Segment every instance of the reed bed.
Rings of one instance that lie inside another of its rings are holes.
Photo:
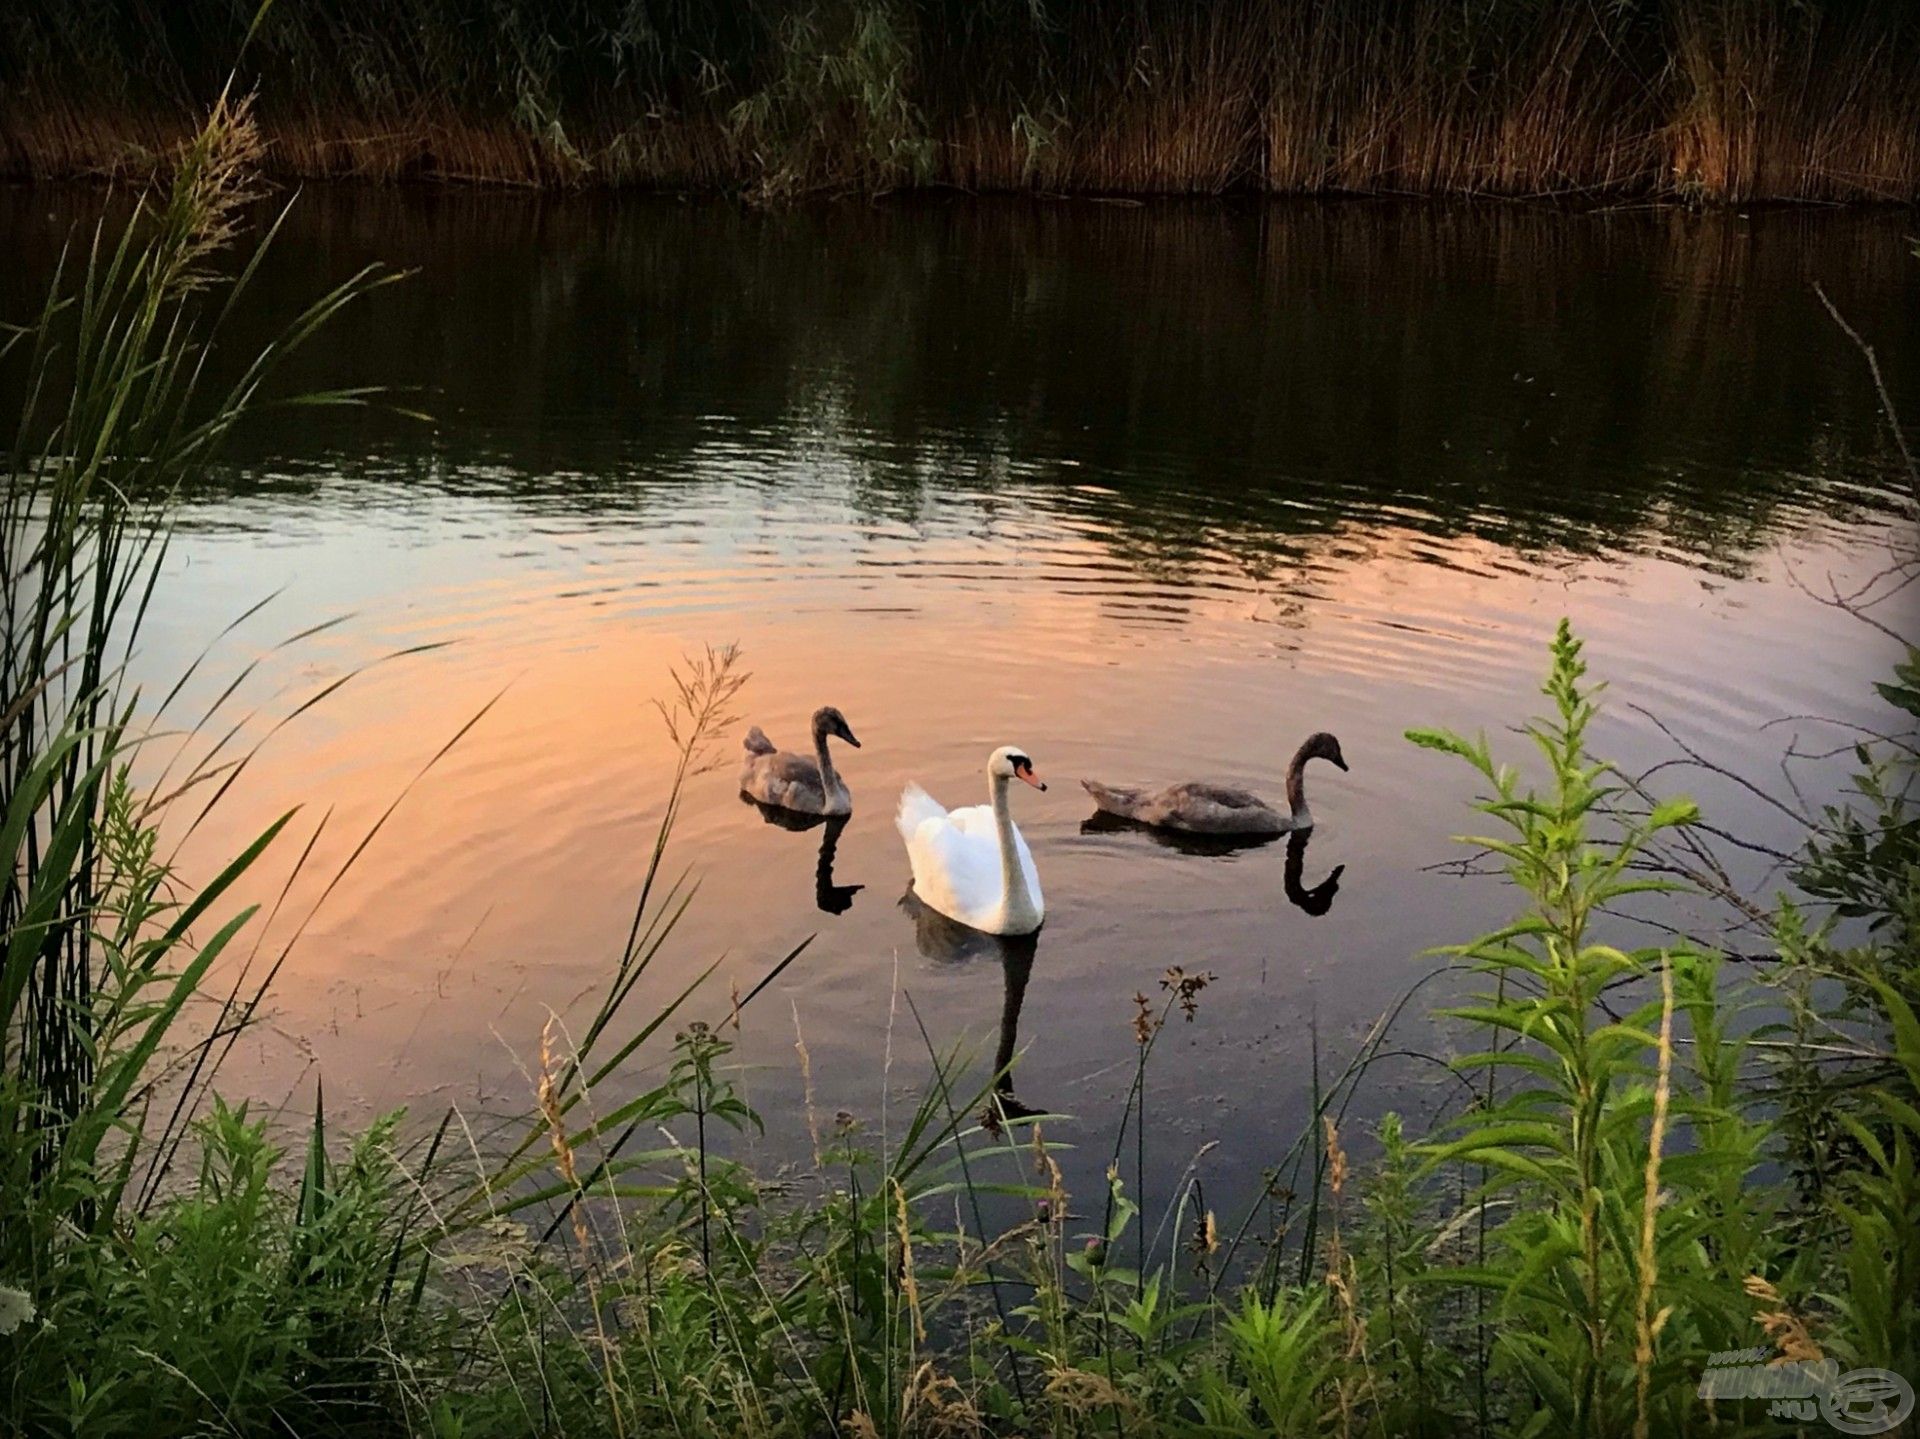
[[[1593,5],[1458,0],[1220,0],[1097,0],[1072,6],[1017,0],[743,0],[740,4],[405,0],[370,11],[321,0],[284,0],[258,18],[245,0],[187,0],[161,8],[120,0],[26,0],[0,19],[0,174],[36,178],[143,173],[188,135],[240,52],[244,81],[260,87],[268,170],[284,176],[711,189],[771,196],[938,185],[974,190],[1127,194],[1387,192],[1515,196],[1658,195],[1705,201],[1920,199],[1920,11],[1859,0],[1639,0]]]

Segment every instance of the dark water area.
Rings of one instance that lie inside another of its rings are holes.
[[[226,1089],[306,1105],[317,1073],[340,1108],[520,1107],[548,1013],[582,1024],[619,954],[664,798],[672,751],[653,708],[683,654],[737,640],[751,675],[721,765],[691,781],[668,870],[691,867],[700,891],[632,1006],[639,1015],[721,961],[690,1013],[718,1021],[796,943],[814,941],[741,1017],[741,1081],[769,1129],[738,1144],[778,1163],[808,1155],[804,1043],[814,1113],[898,1124],[929,1073],[915,1013],[938,1045],[1017,1055],[1021,1101],[1070,1114],[1075,1191],[1096,1193],[1134,1067],[1133,998],[1175,964],[1217,976],[1156,1052],[1148,1106],[1150,1198],[1198,1161],[1212,1195],[1246,1197],[1310,1115],[1313,1052],[1337,1071],[1383,1012],[1438,962],[1422,954],[1507,919],[1512,895],[1444,868],[1474,824],[1469,776],[1401,738],[1410,725],[1498,731],[1532,712],[1554,622],[1570,615],[1612,691],[1597,745],[1635,771],[1675,755],[1651,715],[1725,766],[1776,784],[1788,745],[1826,751],[1845,735],[1813,716],[1871,725],[1893,644],[1817,597],[1875,572],[1914,517],[1867,372],[1815,299],[1816,281],[1877,345],[1897,403],[1920,424],[1920,272],[1904,211],[1596,212],[1426,204],[1118,205],[951,200],[758,212],[718,204],[337,190],[302,195],[233,328],[257,341],[321,289],[376,261],[412,272],[316,341],[289,383],[398,386],[415,417],[283,410],[252,425],[185,509],[137,671],[167,683],[253,603],[273,600],[218,641],[179,704],[192,720],[257,659],[225,710],[237,750],[343,674],[354,678],[273,737],[181,857],[202,874],[293,802],[305,809],[254,885],[269,907],[322,814],[327,823],[286,899],[253,923],[269,956],[299,932],[267,1024],[229,1062]],[[892,807],[910,779],[950,806],[981,801],[986,754],[1004,742],[1025,746],[1052,788],[1014,798],[1049,899],[1045,929],[1021,945],[956,931],[914,907]],[[1098,820],[1077,783],[1220,779],[1277,796],[1294,746],[1320,728],[1338,733],[1351,770],[1311,769],[1312,840],[1250,847],[1184,844]],[[850,823],[796,830],[769,821],[734,792],[735,752],[746,722],[797,748],[818,705],[837,704],[864,742],[841,758],[856,804]],[[32,307],[63,241],[100,203],[77,191],[0,191],[0,316]],[[1727,829],[1775,846],[1795,838],[1780,814],[1713,776],[1665,771]],[[1448,1099],[1424,1059],[1377,1064],[1357,1108],[1428,1114]],[[1845,759],[1792,766],[1810,800],[1836,793]],[[402,790],[400,807],[309,921],[325,884]],[[1444,1055],[1448,1032],[1409,1018],[1403,1047]],[[496,694],[486,718],[422,777],[435,752]]]

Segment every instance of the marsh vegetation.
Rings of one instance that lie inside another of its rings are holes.
[[[1355,1100],[1429,990],[1417,982],[1355,1050],[1316,1063],[1314,1114],[1238,1213],[1195,1176],[1147,1213],[1137,1201],[1169,1037],[1208,1023],[1212,958],[1188,955],[1133,1000],[1127,1101],[1105,1130],[1007,1103],[1009,1050],[988,1063],[935,1042],[912,1005],[901,1003],[888,1072],[916,1075],[906,1110],[807,1115],[807,1164],[776,1174],[742,1162],[731,1141],[760,1123],[730,1060],[740,1021],[799,951],[768,954],[760,983],[721,995],[704,960],[674,998],[641,1012],[633,1001],[697,900],[668,858],[682,795],[733,730],[744,673],[733,650],[707,651],[660,682],[675,763],[626,934],[582,1023],[548,1025],[514,1114],[394,1114],[344,1134],[321,1090],[297,1129],[223,1097],[221,1065],[291,948],[242,953],[264,917],[231,901],[242,876],[297,833],[278,818],[205,879],[173,867],[170,838],[250,779],[245,749],[154,779],[141,751],[169,743],[175,693],[133,686],[127,660],[164,593],[173,508],[235,428],[270,402],[358,406],[362,390],[285,396],[279,367],[342,308],[382,303],[378,271],[324,294],[214,392],[200,380],[266,236],[235,233],[260,139],[245,109],[220,109],[151,205],[76,247],[41,314],[9,340],[27,378],[0,529],[6,596],[0,1012],[0,1415],[18,1433],[1125,1435],[1763,1432],[1765,1402],[1698,1398],[1709,1357],[1735,1349],[1920,1375],[1920,817],[1914,810],[1920,659],[1912,650],[1878,689],[1886,720],[1856,737],[1851,787],[1830,805],[1796,809],[1791,901],[1732,883],[1711,813],[1593,754],[1601,688],[1567,624],[1552,637],[1538,716],[1497,741],[1417,729],[1407,739],[1475,777],[1474,854],[1502,878],[1514,920],[1481,938],[1436,931],[1432,975],[1463,975],[1472,994],[1442,1016],[1455,1038],[1439,1113],[1361,1121]],[[1863,624],[1890,627],[1919,557],[1897,541],[1868,587],[1835,599]],[[1705,900],[1739,910],[1746,953],[1688,937]],[[1071,1193],[1060,1160],[1072,1144],[1106,1160],[1103,1187]],[[482,712],[450,731],[428,766],[457,750]],[[391,807],[349,849],[340,873],[360,862]]]
[[[1012,0],[749,0],[745,3],[497,3],[415,0],[368,10],[320,1],[259,7],[239,0],[188,0],[158,8],[112,0],[26,0],[0,17],[0,171],[45,176],[139,171],[166,154],[225,83],[237,52],[246,82],[261,87],[269,166],[279,173],[536,184],[720,188],[775,198],[816,191],[917,187],[1127,194],[1344,191],[1574,196],[1652,194],[1710,200],[1913,199],[1920,190],[1920,20],[1908,6],[1853,0],[1642,0],[1605,4],[1262,0],[1113,0],[1071,5]]]

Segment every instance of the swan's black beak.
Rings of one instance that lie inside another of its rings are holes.
[[[847,743],[856,748],[862,748],[861,743],[854,735],[849,728],[843,727],[839,733],[841,738]]]
[[[1349,772],[1349,767],[1342,756],[1332,756],[1332,762],[1343,772]]]

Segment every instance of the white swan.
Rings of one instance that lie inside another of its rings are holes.
[[[1030,758],[1017,746],[998,748],[988,760],[990,804],[948,811],[916,784],[907,784],[899,804],[895,823],[906,844],[913,875],[913,890],[926,906],[960,923],[991,934],[1029,934],[1039,929],[1044,919],[1044,902],[1033,858],[1009,812],[1008,783],[1015,777],[1044,792],[1047,786],[1036,777]]]

